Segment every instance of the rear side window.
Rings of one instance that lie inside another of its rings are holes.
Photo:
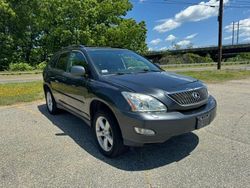
[[[66,71],[67,67],[68,57],[68,53],[64,53],[62,54],[61,54],[58,60],[55,68],[65,71]]]
[[[55,68],[55,65],[58,59],[58,54],[54,54],[56,55],[53,55],[49,61],[48,66],[50,68]]]

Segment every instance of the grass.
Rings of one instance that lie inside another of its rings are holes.
[[[43,98],[43,95],[42,82],[28,82],[26,83],[16,83],[0,84],[0,105],[9,105],[22,102],[29,102],[41,99]]]
[[[162,68],[167,70],[176,69],[191,68],[195,68],[212,67],[216,67],[217,65],[217,63],[199,63],[195,64],[174,64],[162,65]],[[245,61],[241,62],[230,62],[222,63],[222,66],[230,67],[231,66],[240,66],[249,65],[250,63],[250,61],[247,62]]]
[[[250,78],[250,71],[246,70],[219,70],[221,71],[215,70],[211,70],[207,71],[192,71],[178,72],[178,74],[180,74],[190,76],[196,78],[205,82],[214,83],[219,82],[223,82],[231,80],[235,80],[242,79]]]

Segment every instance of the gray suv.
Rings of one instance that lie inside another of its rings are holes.
[[[83,119],[93,130],[98,147],[103,154],[109,157],[114,157],[125,151],[128,146],[142,146],[149,143],[162,143],[174,136],[189,132],[203,127],[211,123],[216,114],[216,100],[209,94],[206,86],[200,81],[196,79],[167,72],[162,69],[141,56],[129,50],[123,49],[87,47],[81,45],[67,47],[62,49],[53,56],[43,72],[44,84],[44,89],[48,111],[52,114],[56,114],[59,109],[63,109]]]

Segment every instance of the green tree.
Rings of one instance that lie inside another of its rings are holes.
[[[7,2],[3,0],[0,0],[0,70],[4,70],[8,67],[8,63],[12,61],[12,54],[11,56],[14,46],[14,41],[10,30],[12,26],[13,20],[15,17],[15,13]]]
[[[133,19],[126,19],[125,16],[128,11],[132,9],[132,4],[127,0],[39,0],[0,0],[0,25],[1,53],[4,48],[7,52],[0,55],[0,59],[1,63],[0,70],[3,70],[9,63],[22,62],[26,62],[34,66],[40,62],[48,60],[50,55],[62,47],[74,44],[81,44],[89,46],[106,46],[127,48],[142,53],[146,51],[147,47],[145,42],[146,38],[146,27],[145,22],[136,23]]]
[[[147,47],[145,43],[146,35],[146,26],[144,22],[137,24],[134,20],[130,19],[128,20],[122,20],[120,24],[118,26],[114,27],[110,27],[107,31],[106,37],[108,46],[117,47],[121,47],[126,48],[137,51],[137,52],[142,53],[146,51]]]
[[[228,63],[229,62],[232,61],[230,62],[244,61],[250,60],[250,53],[248,52],[244,52],[246,53],[240,53],[234,57],[230,58],[227,59]]]
[[[67,0],[62,2],[61,0],[42,0],[41,24],[41,30],[44,31],[41,36],[41,46],[43,50],[45,60],[47,56],[62,47],[72,44],[83,44],[89,46],[104,46],[128,48],[139,52],[143,52],[147,49],[145,41],[146,39],[146,27],[144,22],[138,23],[131,19],[125,19],[124,17],[128,11],[132,9],[131,3],[127,0],[87,0],[83,1],[79,0]]]

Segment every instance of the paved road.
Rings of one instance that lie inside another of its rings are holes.
[[[206,128],[173,138],[163,144],[149,146],[142,148],[131,149],[128,153],[116,159],[108,159],[102,156],[97,150],[92,135],[91,129],[85,125],[81,120],[65,112],[56,116],[49,115],[43,102],[30,103],[0,108],[0,187],[116,187],[215,187],[250,187],[250,84],[250,80],[243,80],[217,84],[209,85],[210,91],[218,100],[218,115],[215,121]]]
[[[42,79],[42,74],[24,74],[22,75],[0,75],[0,84],[3,83],[9,83],[26,82],[41,81]],[[168,71],[175,72],[194,71],[213,70],[217,70],[216,69],[215,65],[214,67],[191,67],[181,68],[183,67],[177,68],[166,68]],[[228,69],[241,70],[250,70],[250,65],[232,65],[230,66],[222,66],[222,70]]]

